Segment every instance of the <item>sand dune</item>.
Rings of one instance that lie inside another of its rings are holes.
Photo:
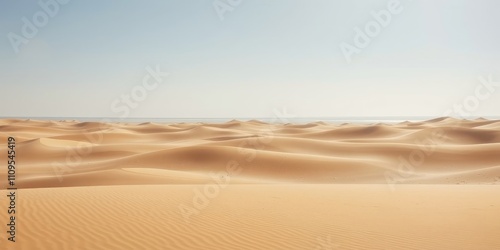
[[[245,171],[232,179],[239,183],[343,183],[382,184],[388,182],[387,175],[405,176],[397,179],[398,183],[421,183],[452,184],[461,183],[482,184],[495,183],[500,172],[491,171],[500,165],[500,136],[499,121],[479,120],[468,121],[449,118],[438,118],[425,122],[396,124],[392,125],[341,125],[324,123],[295,124],[269,124],[257,121],[233,121],[223,124],[157,124],[153,123],[131,124],[119,124],[92,122],[61,122],[11,119],[0,121],[2,142],[6,140],[7,135],[16,137],[18,141],[18,152],[22,159],[22,172],[18,185],[25,188],[39,188],[83,185],[87,186],[121,184],[179,184],[180,182],[164,176],[146,175],[137,172],[122,173],[124,168],[165,170],[187,175],[182,184],[195,184],[200,182],[199,176],[191,180],[188,175],[205,176],[205,181],[209,181],[208,172],[224,171],[228,162],[233,161],[240,165]],[[80,175],[90,175],[95,177],[84,182],[73,181]],[[460,173],[476,172],[479,177],[470,179]],[[490,169],[489,174],[480,174],[484,169]],[[113,172],[109,180],[103,178]],[[5,178],[4,172],[0,178]]]
[[[323,122],[303,124],[270,124],[259,121],[231,121],[223,124],[199,123],[158,124],[149,122],[140,124],[6,119],[0,120],[0,146],[5,148],[8,136],[16,137],[17,185],[20,189],[19,240],[15,249],[499,249],[500,215],[500,121],[480,119],[462,120],[444,117],[422,122],[405,122],[397,124],[334,124]],[[193,209],[197,212],[187,216],[182,207]],[[206,187],[217,193],[208,198]],[[6,180],[6,171],[0,171],[0,179]],[[7,220],[6,213],[0,213],[1,222]],[[5,154],[1,154],[0,161],[6,162]],[[2,199],[1,207],[7,207],[6,200]],[[204,205],[196,208],[196,199]]]

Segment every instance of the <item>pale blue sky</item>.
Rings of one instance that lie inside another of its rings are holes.
[[[347,62],[340,48],[342,42],[353,44],[356,26],[362,29],[375,18],[369,12],[385,10],[389,1],[265,0],[244,0],[220,20],[211,0],[116,1],[74,0],[59,6],[59,11],[25,44],[20,45],[17,54],[8,37],[12,33],[22,36],[23,16],[32,21],[35,14],[44,10],[37,1],[21,1],[0,0],[0,97],[2,101],[0,116],[113,117],[125,115],[119,96],[130,93],[148,72],[145,68],[158,66],[169,74],[159,86],[127,112],[127,117],[270,117],[274,109],[284,108],[297,117],[374,116],[441,116],[449,109],[475,95],[475,89],[481,84],[477,77],[491,75],[494,81],[500,82],[500,28],[500,2],[495,0],[412,1],[400,0],[401,13],[392,15],[391,22],[358,54],[353,55],[351,63]],[[500,116],[500,85],[469,112],[473,116]]]

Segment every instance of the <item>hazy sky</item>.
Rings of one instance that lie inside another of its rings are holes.
[[[143,1],[64,0],[19,1],[0,0],[0,99],[0,116],[147,117],[268,117],[273,115],[273,110],[285,107],[289,113],[299,117],[338,116],[442,116],[448,109],[464,105],[461,112],[476,116],[500,116],[500,86],[484,86],[477,78],[491,76],[492,82],[500,82],[500,14],[500,0],[401,1],[265,0],[242,0],[239,5],[231,6],[226,2],[238,3],[236,0],[181,0]],[[352,54],[350,64],[341,49],[343,43],[356,46],[357,28],[364,31],[367,25],[374,36],[364,41],[364,48],[356,47],[359,53]],[[148,72],[157,68],[170,74],[159,77],[161,81],[154,89],[155,79]],[[371,11],[380,14],[383,21],[377,22]],[[148,81],[149,90],[142,86],[145,76]],[[123,95],[131,95],[131,100],[122,99]],[[391,5],[394,13],[388,12]]]

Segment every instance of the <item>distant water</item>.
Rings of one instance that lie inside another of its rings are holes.
[[[222,123],[234,120],[244,121],[255,120],[270,123],[286,123],[303,124],[313,122],[319,122],[319,121],[338,124],[343,123],[359,123],[364,124],[381,123],[385,123],[389,124],[402,122],[406,121],[415,122],[429,120],[437,117],[427,117],[423,116],[421,117],[282,117],[248,118],[250,117],[228,118],[103,118],[81,117],[2,117],[1,119],[9,118],[41,120],[52,120],[56,121],[69,120],[74,120],[84,122],[112,122],[135,123],[153,122],[154,123],[204,123]],[[500,119],[500,117],[487,116],[486,119]],[[475,119],[478,117],[471,117],[470,119]]]

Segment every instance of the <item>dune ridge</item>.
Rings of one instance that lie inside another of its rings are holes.
[[[244,170],[239,174],[231,177],[234,184],[269,183],[301,183],[318,184],[339,183],[382,184],[392,181],[388,176],[399,176],[397,183],[472,184],[498,184],[500,160],[500,121],[479,119],[475,120],[461,120],[444,117],[422,122],[405,122],[397,124],[333,124],[322,122],[303,124],[270,124],[254,120],[245,122],[236,120],[221,124],[197,123],[164,124],[146,123],[141,124],[5,119],[0,121],[0,139],[4,146],[8,135],[15,137],[18,145],[17,151],[22,160],[20,169],[19,186],[25,188],[143,184],[195,184],[210,181],[210,173],[225,171],[228,162],[235,162]],[[155,169],[165,171],[158,175],[153,174]],[[144,171],[129,171],[125,169],[144,169]],[[0,178],[5,178],[5,173],[1,173]],[[476,177],[469,176],[473,171]],[[86,181],[77,181],[83,177]]]

